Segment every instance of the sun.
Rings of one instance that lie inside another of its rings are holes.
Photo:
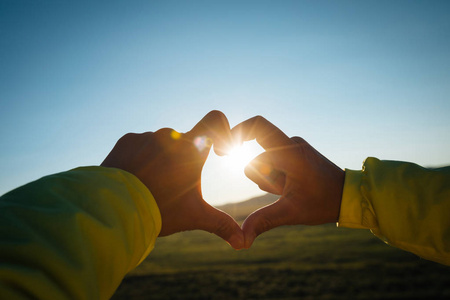
[[[202,193],[204,197],[205,201],[213,205],[217,205],[242,201],[260,195],[265,194],[252,181],[247,178],[244,172],[245,166],[253,159],[265,150],[255,141],[244,142],[243,146],[233,147],[229,155],[218,155],[213,151],[206,161],[202,171],[201,184]]]
[[[224,166],[228,169],[235,172],[243,172],[246,165],[258,155],[264,151],[256,142],[246,142],[242,145],[238,146],[234,146],[224,158],[223,161]]]

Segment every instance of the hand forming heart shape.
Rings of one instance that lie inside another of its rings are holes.
[[[224,114],[218,111],[211,111],[191,131],[181,134],[169,128],[141,134],[127,134],[118,141],[114,148],[101,165],[120,168],[134,174],[149,188],[159,207],[162,220],[161,236],[187,230],[201,229],[215,234],[226,240],[234,249],[249,248],[259,234],[277,226],[292,224],[319,224],[337,221],[343,182],[343,171],[330,162],[301,138],[295,137],[290,139],[280,130],[262,117],[255,117],[243,122],[230,130],[229,124]],[[266,151],[253,160],[246,168],[245,173],[252,180],[264,191],[281,195],[279,200],[250,214],[243,223],[242,230],[232,217],[204,202],[201,191],[201,172],[212,145],[217,155],[224,155],[233,143],[245,141],[255,139]]]

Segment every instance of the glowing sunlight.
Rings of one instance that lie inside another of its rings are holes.
[[[255,141],[245,142],[242,146],[237,146],[231,150],[230,155],[221,156],[217,156],[213,151],[210,155],[207,160],[202,173],[202,190],[205,200],[211,204],[216,205],[240,201],[264,194],[256,185],[245,176],[244,171],[245,166],[254,158],[264,151]]]
[[[245,143],[240,146],[236,146],[232,148],[229,154],[224,157],[222,163],[224,167],[229,169],[234,172],[236,171],[243,172],[246,165],[262,151],[253,146],[249,143]]]

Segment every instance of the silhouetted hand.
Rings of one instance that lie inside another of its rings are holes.
[[[344,171],[335,165],[323,156],[300,137],[290,138],[274,125],[262,117],[257,116],[239,124],[231,130],[233,138],[241,142],[255,139],[266,151],[253,160],[245,169],[246,176],[256,183],[263,190],[281,196],[279,200],[254,212],[246,218],[242,226],[245,237],[245,248],[249,248],[258,235],[273,228],[283,225],[294,225],[298,224],[315,225],[338,221],[344,180]]]
[[[102,166],[119,168],[134,174],[146,185],[153,195],[160,210],[162,221],[161,237],[182,231],[200,229],[213,233],[224,239],[235,249],[243,248],[244,238],[241,229],[233,218],[221,211],[214,208],[204,201],[201,191],[201,172],[213,142],[214,144],[215,152],[219,154],[221,147],[225,147],[230,143],[231,139],[229,124],[224,114],[218,111],[211,111],[189,132],[182,134],[168,128],[161,129],[155,132],[149,132],[141,134],[128,134],[122,137],[102,164]]]

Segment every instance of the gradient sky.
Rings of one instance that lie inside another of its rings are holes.
[[[2,1],[0,9],[0,194],[42,176],[80,166],[100,164],[118,139],[127,132],[154,131],[162,127],[171,127],[179,131],[187,131],[210,110],[219,109],[227,115],[232,126],[253,115],[263,115],[291,136],[301,136],[342,168],[360,169],[362,161],[370,155],[383,159],[412,161],[425,166],[450,165],[450,1],[121,1],[89,3],[61,1]],[[214,204],[243,200],[259,193],[256,187],[240,173],[229,171],[213,153],[205,166],[203,185],[205,199]]]

